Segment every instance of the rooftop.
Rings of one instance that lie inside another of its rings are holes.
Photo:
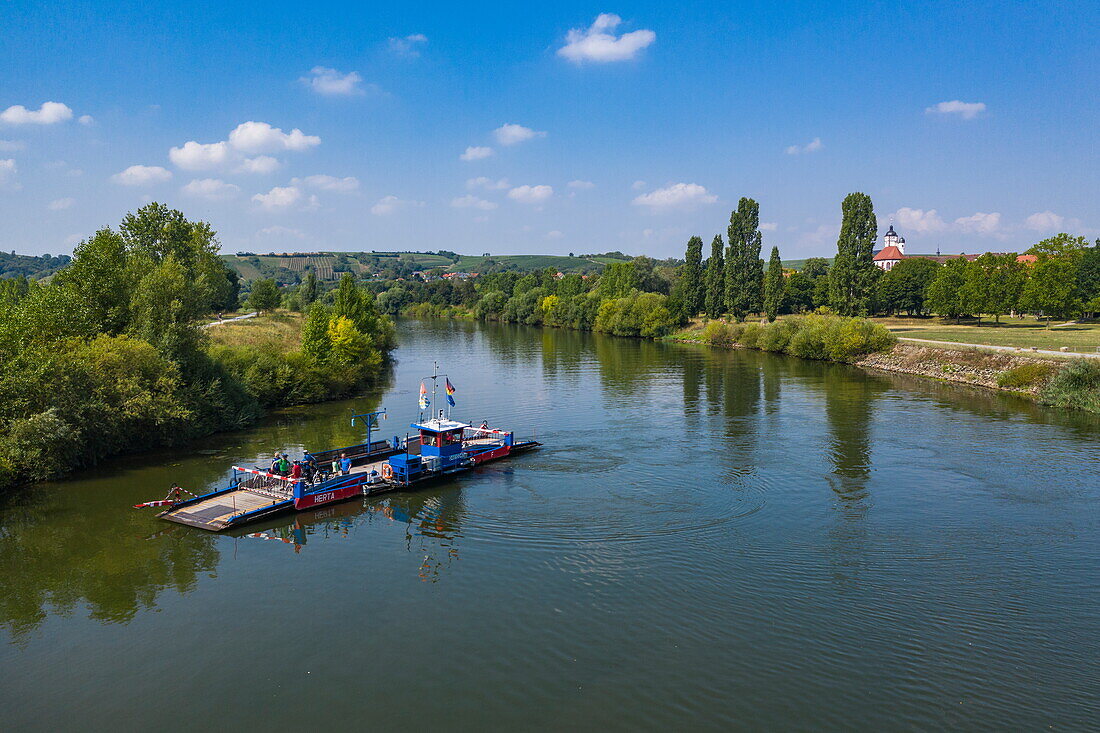
[[[425,430],[433,432],[440,432],[471,427],[471,425],[447,419],[433,418],[422,422],[411,424],[411,427],[420,430]]]

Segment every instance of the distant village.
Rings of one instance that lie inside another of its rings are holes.
[[[889,271],[899,262],[904,259],[915,259],[920,258],[932,260],[942,265],[949,260],[961,258],[969,260],[975,260],[987,253],[969,254],[941,254],[938,248],[935,254],[911,254],[905,252],[906,240],[897,233],[891,223],[883,238],[883,247],[875,252],[873,258],[875,265],[885,271]],[[1018,262],[1033,263],[1037,260],[1036,255],[1023,254],[1016,257]],[[989,253],[1003,255],[1008,253]]]

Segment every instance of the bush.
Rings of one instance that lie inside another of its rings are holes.
[[[1076,360],[1056,374],[1041,391],[1039,400],[1042,404],[1065,408],[1070,407],[1100,413],[1100,363],[1093,360],[1082,359]]]
[[[742,345],[748,348],[758,348],[759,339],[761,335],[762,329],[759,324],[752,323],[744,326],[738,338],[738,342]]]
[[[737,341],[733,336],[730,324],[720,320],[714,320],[707,323],[702,332],[702,340],[707,343],[718,346],[728,346]]]
[[[997,383],[999,387],[1014,389],[1027,389],[1047,381],[1056,370],[1053,364],[1032,363],[1019,366],[1001,373],[997,378]]]

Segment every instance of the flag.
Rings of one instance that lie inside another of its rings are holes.
[[[455,387],[450,383],[449,378],[445,378],[445,390],[448,395],[452,395],[456,393]]]
[[[422,410],[429,408],[430,402],[427,396],[427,390],[425,385],[423,381],[422,381],[420,389],[419,404],[419,408]]]
[[[452,395],[451,394],[447,394],[446,396],[448,403],[451,407],[454,407],[456,403]]]

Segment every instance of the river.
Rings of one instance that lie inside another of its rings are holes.
[[[23,491],[0,508],[0,705],[6,730],[257,728],[288,731],[333,728],[481,730],[640,729],[1088,729],[1100,721],[1100,524],[1096,417],[1053,412],[1012,397],[914,378],[759,353],[489,324],[405,321],[400,324],[397,362],[386,384],[358,399],[281,411],[248,431],[214,436],[187,448],[113,460],[81,476]],[[161,497],[172,483],[207,490],[223,482],[231,464],[257,465],[279,449],[326,448],[362,439],[349,415],[387,406],[383,435],[404,434],[434,358],[457,388],[455,416],[510,428],[546,443],[541,451],[482,468],[448,485],[350,502],[253,526],[262,537],[216,535],[163,522],[131,504]]]

